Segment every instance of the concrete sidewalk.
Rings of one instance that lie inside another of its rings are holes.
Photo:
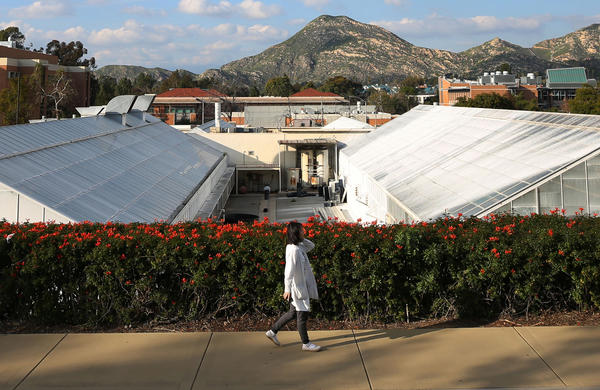
[[[600,327],[524,327],[520,328],[468,328],[450,329],[309,331],[312,341],[322,346],[324,350],[318,353],[302,352],[297,332],[279,332],[282,347],[276,347],[261,333],[188,333],[64,334],[0,335],[0,389],[55,389],[59,388],[124,389],[429,389],[564,389],[600,389]]]

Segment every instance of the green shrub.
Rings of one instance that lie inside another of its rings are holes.
[[[285,256],[285,226],[267,221],[233,225],[218,223],[209,220],[171,225],[162,223],[146,224],[48,224],[40,223],[12,224],[0,222],[0,320],[49,325],[62,324],[104,326],[261,313],[274,316],[286,308],[282,299]],[[369,319],[387,321],[405,320],[407,307],[412,318],[457,315],[464,317],[493,317],[503,313],[525,313],[530,311],[600,308],[600,223],[597,218],[581,216],[569,219],[554,211],[555,215],[495,216],[484,219],[443,218],[428,223],[388,225],[352,224],[312,219],[305,225],[306,235],[317,247],[309,254],[318,283],[321,298],[313,307],[316,316],[332,319]]]

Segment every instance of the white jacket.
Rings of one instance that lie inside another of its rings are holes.
[[[310,311],[310,299],[318,299],[318,293],[316,281],[307,254],[311,250],[316,246],[310,241],[305,239],[297,245],[288,244],[286,247],[286,261],[284,281],[285,292],[290,292],[292,299],[292,303],[296,308],[297,311]]]

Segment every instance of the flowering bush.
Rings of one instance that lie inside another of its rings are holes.
[[[223,224],[210,221],[175,224],[100,224],[84,222],[77,224],[0,224],[0,319],[45,324],[119,325],[152,321],[190,319],[258,312],[273,316],[286,308],[282,300],[285,257],[285,225],[265,221],[252,224]],[[306,235],[317,246],[309,255],[319,284],[320,300],[313,308],[315,315],[332,319],[365,318],[389,321],[404,319],[408,310],[412,318],[451,315],[489,317],[504,312],[518,313],[545,309],[600,308],[600,223],[597,218],[587,217],[566,218],[559,212],[554,215],[494,216],[484,219],[443,218],[428,223],[387,225],[344,223],[313,218],[305,225]]]

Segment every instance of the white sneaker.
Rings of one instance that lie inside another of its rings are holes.
[[[276,333],[275,333],[271,330],[270,330],[265,333],[266,337],[272,341],[275,345],[280,346],[280,343],[278,339]]]
[[[309,344],[303,344],[302,346],[302,350],[305,351],[316,352],[320,351],[321,347],[312,343],[307,343]]]

